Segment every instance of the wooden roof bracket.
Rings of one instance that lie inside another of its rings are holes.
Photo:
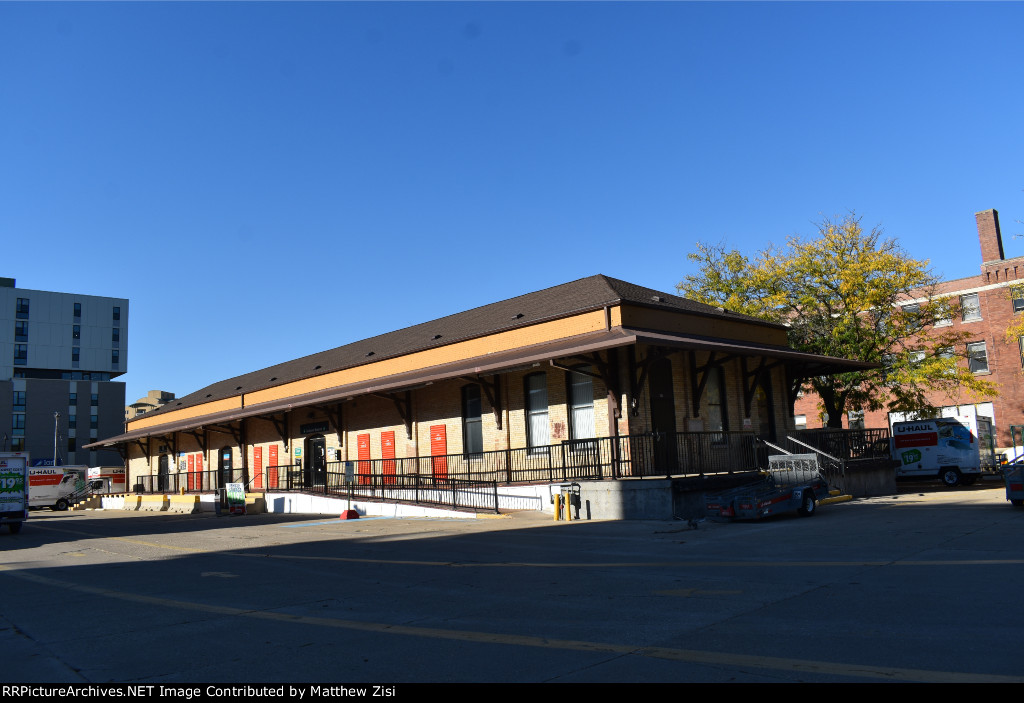
[[[203,453],[206,454],[208,450],[208,446],[207,435],[203,426],[191,431],[185,431],[184,434],[187,434],[193,437]]]
[[[649,370],[651,364],[676,352],[677,350],[665,347],[649,347],[646,355],[639,363],[639,368],[636,361],[634,347],[630,347],[630,378],[632,389],[632,395],[629,402],[634,417],[639,415],[639,395],[642,394]],[[639,378],[636,374],[639,369]]]
[[[751,409],[753,398],[757,388],[764,383],[764,377],[770,367],[767,366],[766,357],[761,356],[757,367],[752,370],[748,370],[747,365],[747,357],[741,357],[741,364],[742,376],[744,387],[744,409],[746,418],[751,418]]]
[[[482,375],[470,376],[460,376],[459,378],[466,381],[479,384],[481,387],[493,413],[497,429],[502,431],[502,400],[500,384],[499,380],[500,376],[496,374],[486,378]]]
[[[712,351],[703,365],[698,365],[696,358],[696,351],[690,350],[688,355],[690,366],[690,371],[693,417],[700,417],[700,404],[708,383],[710,371],[715,368],[719,368],[729,361],[735,358],[735,356]]]

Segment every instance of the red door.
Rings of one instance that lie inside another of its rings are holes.
[[[430,427],[430,437],[433,475],[435,479],[447,479],[447,456],[446,425],[435,425]]]
[[[253,487],[257,489],[262,489],[263,487],[262,462],[262,447],[254,447],[253,451],[254,473],[254,478]]]
[[[359,484],[367,484],[371,483],[371,479],[370,475],[371,471],[370,456],[370,434],[363,434],[357,435],[357,449],[359,462],[357,471]]]
[[[381,455],[383,460],[382,465],[382,472],[384,476],[383,482],[387,485],[393,485],[397,483],[396,477],[395,446],[395,431],[381,432]]]
[[[278,448],[276,444],[272,444],[269,449],[268,482],[268,488],[278,488]]]
[[[189,492],[196,490],[195,479],[195,456],[191,454],[187,457],[188,476],[187,483]]]

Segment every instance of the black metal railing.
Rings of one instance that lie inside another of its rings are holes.
[[[370,486],[379,492],[394,487],[409,488],[406,478],[413,481],[413,488],[442,485],[449,489],[453,482],[483,482],[489,484],[520,484],[610,478],[632,478],[706,475],[748,471],[767,467],[767,450],[751,432],[728,432],[645,433],[627,436],[572,440],[550,445],[461,454],[352,461],[355,476],[354,487]],[[244,482],[249,491],[305,491],[330,493],[343,490],[345,462],[334,461],[317,468],[299,463],[247,469],[192,471],[137,477],[135,488],[138,492],[205,492],[218,489],[231,482]]]
[[[888,428],[857,429],[807,429],[790,433],[791,436],[823,452],[842,460],[873,459],[886,458],[890,456],[889,440],[890,434]]]

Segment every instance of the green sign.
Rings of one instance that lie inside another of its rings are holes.
[[[901,458],[904,465],[914,464],[920,462],[922,458],[922,454],[919,450],[914,449],[906,451],[901,454]]]
[[[20,494],[24,493],[24,471],[0,471],[0,493]]]
[[[243,483],[227,483],[225,489],[229,514],[245,514],[245,495]]]

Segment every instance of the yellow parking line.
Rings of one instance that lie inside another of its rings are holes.
[[[132,602],[261,620],[357,631],[478,643],[635,656],[689,663],[810,673],[821,675],[896,681],[981,683],[1024,682],[1024,677],[873,666],[811,660],[660,647],[646,647],[612,643],[557,639],[533,636],[421,627],[298,615],[269,611],[260,611],[183,601],[78,584],[42,576],[0,565],[0,571],[34,583]]]

